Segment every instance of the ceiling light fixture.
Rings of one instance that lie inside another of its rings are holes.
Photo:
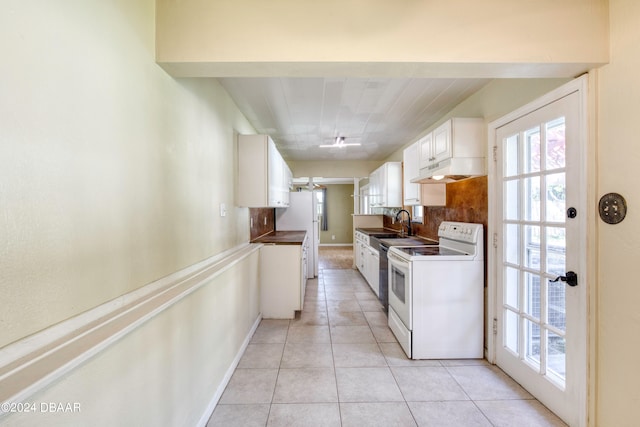
[[[336,136],[334,144],[326,145],[328,144],[320,145],[321,148],[325,148],[336,147],[341,148],[349,146],[359,146],[362,144],[358,143],[345,143],[345,137],[343,136]]]

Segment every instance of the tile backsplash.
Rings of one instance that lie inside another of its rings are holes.
[[[250,242],[261,236],[275,230],[275,208],[249,208],[250,224]]]
[[[438,238],[437,234],[439,225],[442,221],[457,221],[483,224],[486,232],[488,213],[487,176],[483,176],[446,184],[446,207],[424,207],[424,224],[412,224],[413,232],[420,236],[434,239]],[[384,227],[400,230],[400,223],[393,224],[393,219],[399,209],[385,209],[384,218]]]

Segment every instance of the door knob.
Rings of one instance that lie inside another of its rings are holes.
[[[559,276],[549,282],[555,282],[562,281],[567,283],[567,285],[574,287],[578,285],[578,277],[576,273],[572,271],[568,271],[565,276]]]

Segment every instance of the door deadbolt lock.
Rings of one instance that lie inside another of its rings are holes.
[[[572,207],[571,207],[567,209],[567,216],[572,219],[576,217],[577,216],[577,212],[576,208]]]
[[[578,285],[578,277],[576,273],[572,271],[568,271],[565,276],[559,276],[549,282],[556,282],[561,281],[566,282],[568,286],[574,287]]]

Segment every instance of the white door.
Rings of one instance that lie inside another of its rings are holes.
[[[495,233],[496,319],[495,358],[497,364],[539,400],[571,426],[586,426],[587,331],[586,240],[586,189],[585,178],[586,124],[583,105],[586,90],[574,90],[542,105],[534,104],[522,115],[495,129]]]

